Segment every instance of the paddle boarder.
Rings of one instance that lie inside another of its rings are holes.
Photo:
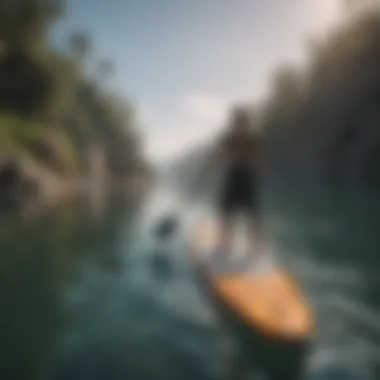
[[[207,170],[221,164],[223,168],[223,176],[218,197],[217,207],[221,225],[220,232],[220,250],[222,255],[227,255],[231,250],[232,234],[234,223],[234,217],[238,214],[243,214],[248,221],[248,239],[251,250],[256,254],[260,253],[260,245],[262,238],[261,218],[259,196],[259,187],[262,158],[260,137],[247,110],[238,106],[231,111],[227,127],[218,138],[210,160],[206,166]]]

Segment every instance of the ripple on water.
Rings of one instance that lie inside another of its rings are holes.
[[[84,368],[91,368],[92,380],[98,378],[99,369],[116,368],[121,373],[111,379],[134,378],[139,374],[139,379],[168,379],[189,378],[206,379],[216,332],[212,311],[199,293],[193,280],[186,260],[186,241],[177,241],[164,251],[171,264],[171,271],[166,283],[157,283],[151,273],[152,255],[157,247],[155,240],[145,232],[151,230],[149,226],[173,208],[180,210],[185,233],[178,239],[184,239],[202,212],[187,213],[172,194],[163,192],[151,198],[137,225],[134,235],[135,246],[129,249],[133,269],[129,275],[107,275],[90,266],[86,267],[78,284],[69,290],[67,297],[67,310],[72,322],[69,326],[64,351],[67,365],[78,353],[83,363],[76,364],[83,375]],[[375,364],[380,361],[379,344],[373,340],[380,330],[380,316],[378,311],[368,306],[364,298],[369,281],[364,274],[355,268],[332,262],[323,262],[307,241],[309,234],[299,232],[309,230],[332,239],[337,230],[334,224],[310,220],[301,229],[302,223],[293,223],[283,216],[272,227],[274,237],[270,247],[281,262],[288,267],[300,281],[315,311],[318,327],[318,333],[310,359],[310,380],[373,380],[372,371]],[[280,245],[282,237],[287,237],[286,248]],[[91,378],[72,376],[73,380]],[[94,359],[90,363],[91,352]]]
[[[380,314],[378,310],[371,309],[366,303],[365,296],[368,284],[365,275],[358,270],[341,264],[327,263],[323,262],[311,252],[301,251],[283,251],[283,261],[300,281],[315,312],[317,324],[317,335],[310,361],[311,379],[369,379],[373,379],[372,372],[380,358],[380,354],[377,342],[373,340],[375,336],[380,336]]]

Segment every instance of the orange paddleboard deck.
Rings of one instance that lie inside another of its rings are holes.
[[[219,304],[249,329],[271,340],[282,342],[299,342],[308,341],[312,338],[314,328],[313,315],[301,291],[292,277],[287,271],[272,264],[260,264],[260,259],[255,263],[243,258],[222,258],[215,249],[217,240],[217,224],[208,222],[202,225],[197,231],[191,247],[191,258],[197,269],[198,273],[206,286],[206,289]]]

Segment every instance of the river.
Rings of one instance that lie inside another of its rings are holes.
[[[189,227],[198,208],[184,204],[172,194],[161,190],[153,193],[143,204],[135,204],[124,197],[116,197],[99,209],[94,210],[84,201],[26,217],[19,213],[9,213],[0,220],[0,378],[6,380],[43,380],[200,379],[214,379],[214,348],[219,336],[211,309],[199,293],[186,258],[186,249]],[[271,247],[276,255],[300,281],[316,313],[318,332],[309,363],[309,379],[367,380],[380,378],[380,300],[379,296],[380,240],[380,202],[365,196],[318,194],[297,196],[293,194],[267,195],[265,212]],[[172,242],[162,249],[165,255],[160,256],[151,229],[164,212],[177,210],[183,218],[183,228]]]

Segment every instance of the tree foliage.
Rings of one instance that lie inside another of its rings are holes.
[[[93,144],[102,145],[106,154],[106,164],[111,175],[126,176],[136,170],[140,156],[140,143],[133,111],[129,105],[121,105],[118,97],[107,94],[103,87],[105,80],[115,71],[111,60],[103,58],[98,63],[98,75],[102,81],[93,81],[86,75],[85,62],[91,52],[92,44],[90,36],[82,31],[75,31],[67,38],[70,51],[67,55],[51,47],[49,43],[50,31],[55,22],[66,11],[62,0],[1,0],[0,8],[0,149],[14,155],[28,155],[40,160],[63,173],[74,169],[81,173],[85,172],[90,164],[86,149]]]
[[[375,172],[379,167],[370,162],[380,160],[380,70],[380,13],[372,12],[348,21],[323,39],[314,41],[310,48],[309,64],[300,68],[280,67],[272,86],[272,92],[265,105],[264,129],[266,133],[271,160],[272,173],[283,173],[288,180],[292,177],[345,184],[360,184],[380,187],[380,172]]]

